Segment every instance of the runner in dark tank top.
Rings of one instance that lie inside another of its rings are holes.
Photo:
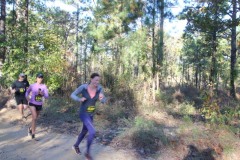
[[[24,110],[27,109],[28,105],[27,98],[26,100],[25,95],[27,88],[29,87],[29,83],[26,79],[25,81],[25,76],[27,76],[23,73],[20,73],[18,79],[19,80],[17,80],[13,83],[11,87],[12,89],[12,93],[16,94],[15,95],[15,99],[19,110],[21,114],[22,119],[27,117],[24,116]]]
[[[93,159],[92,158],[90,154],[90,148],[95,135],[95,128],[93,122],[93,118],[95,111],[96,107],[95,105],[98,99],[101,103],[105,103],[106,99],[103,93],[103,89],[102,88],[99,84],[100,78],[99,74],[95,73],[94,72],[91,76],[91,80],[89,84],[84,84],[80,86],[71,94],[71,98],[76,101],[81,102],[79,113],[80,118],[83,123],[82,131],[80,133],[76,142],[73,146],[73,148],[77,154],[81,154],[79,147],[80,144],[83,139],[87,133],[89,133],[87,141],[87,150],[85,154],[86,158],[89,160]],[[79,95],[81,96],[79,98],[78,94]]]

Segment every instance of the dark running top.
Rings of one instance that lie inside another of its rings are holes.
[[[27,87],[29,87],[29,82],[25,80],[23,81],[16,80],[12,85],[11,88],[16,90],[15,95],[15,96],[20,97],[25,97],[25,92],[26,94]]]
[[[92,114],[94,113],[96,108],[95,106],[96,102],[99,98],[99,94],[102,93],[103,95],[103,90],[101,86],[99,85],[97,88],[97,90],[95,95],[92,99],[90,96],[87,90],[89,84],[84,84],[80,86],[71,94],[71,98],[76,101],[80,102],[80,98],[83,97],[87,98],[86,99],[85,101],[81,103],[80,108],[80,114]],[[101,101],[101,103],[105,103],[106,101],[105,95],[104,97]],[[80,97],[78,96],[79,94],[80,96]]]

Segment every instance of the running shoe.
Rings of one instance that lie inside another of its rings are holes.
[[[81,154],[80,150],[78,146],[72,146],[72,148],[75,152],[75,153],[79,155],[80,154]]]
[[[92,156],[88,153],[85,153],[85,156],[87,160],[93,160]]]

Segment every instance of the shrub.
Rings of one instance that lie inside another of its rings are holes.
[[[121,105],[107,105],[102,109],[102,113],[100,114],[103,114],[106,118],[106,119],[112,123],[114,123],[118,122],[119,119],[126,119],[130,116],[129,115],[128,109],[127,109]]]
[[[153,153],[159,150],[163,145],[167,145],[168,143],[167,137],[164,135],[163,128],[162,126],[157,124],[153,121],[144,119],[143,117],[139,117],[139,116],[135,118],[133,127],[132,129],[133,131],[130,139],[134,147],[138,149],[142,149],[147,153]]]
[[[179,107],[178,112],[184,115],[192,115],[196,114],[196,110],[194,106],[192,104],[188,103],[183,103],[179,105]]]
[[[167,92],[160,91],[160,92],[156,94],[157,101],[158,100],[159,100],[165,103],[165,104],[169,104],[172,103],[174,99],[173,98],[171,94]]]

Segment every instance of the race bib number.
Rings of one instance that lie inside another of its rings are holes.
[[[95,110],[95,106],[89,106],[87,109],[88,114],[89,113],[93,113]]]
[[[35,97],[35,101],[38,102],[42,102],[42,96],[40,95],[36,95]]]
[[[22,93],[25,91],[25,88],[19,88],[19,92]]]

